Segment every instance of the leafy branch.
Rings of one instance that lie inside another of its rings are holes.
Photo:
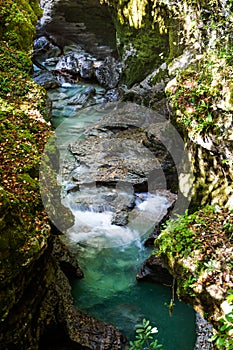
[[[157,327],[153,327],[151,326],[149,321],[144,318],[142,322],[142,324],[138,324],[135,326],[136,330],[136,340],[134,341],[130,341],[130,346],[129,350],[143,350],[162,349],[164,345],[159,344],[157,339],[154,339],[154,334],[158,334],[158,330]]]

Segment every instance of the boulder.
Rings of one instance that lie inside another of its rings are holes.
[[[64,71],[68,73],[73,75],[77,75],[80,72],[78,59],[76,58],[74,53],[70,52],[61,58],[57,64],[55,69],[58,71]]]
[[[117,62],[114,58],[109,56],[104,60],[102,64],[99,65],[95,72],[95,75],[100,85],[106,88],[111,89],[115,88],[119,83],[120,77],[120,71],[119,62]]]
[[[94,69],[93,60],[86,58],[84,58],[79,60],[79,71],[81,78],[86,79],[91,79],[94,75]]]
[[[33,74],[33,79],[37,84],[42,86],[43,87],[47,90],[56,88],[61,86],[61,85],[57,79],[55,74],[46,70],[44,71],[39,71]]]
[[[124,226],[127,225],[128,221],[128,215],[127,211],[123,210],[118,210],[120,211],[116,211],[113,216],[111,222],[111,224],[120,226]]]
[[[104,102],[114,102],[120,100],[120,98],[124,95],[124,91],[120,86],[119,88],[115,88],[108,90],[104,96]]]
[[[35,38],[34,45],[34,55],[37,55],[43,52],[45,52],[49,49],[50,43],[48,39],[44,36],[42,36],[40,37],[36,39]]]

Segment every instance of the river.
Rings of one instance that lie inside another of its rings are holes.
[[[174,313],[170,316],[168,306],[171,299],[171,288],[146,281],[137,282],[135,277],[141,265],[152,252],[152,248],[145,248],[143,244],[148,235],[152,231],[155,224],[159,222],[169,206],[167,197],[161,194],[156,193],[132,191],[132,186],[93,186],[93,181],[89,180],[91,176],[87,167],[77,163],[77,159],[72,156],[70,161],[70,154],[67,150],[70,144],[82,142],[87,136],[87,130],[107,116],[109,108],[95,106],[102,106],[105,90],[97,84],[91,84],[82,81],[77,83],[64,83],[61,87],[49,90],[48,95],[53,103],[52,120],[53,125],[56,129],[57,144],[60,149],[60,161],[61,167],[58,178],[62,187],[61,199],[63,204],[71,211],[75,219],[74,225],[65,232],[67,245],[76,255],[85,277],[81,280],[73,281],[72,291],[76,305],[82,310],[117,327],[130,339],[134,339],[134,326],[144,318],[150,320],[152,324],[158,328],[158,341],[163,344],[165,350],[193,350],[196,338],[195,329],[195,313],[191,307],[175,299]],[[95,88],[95,97],[91,103],[93,107],[78,109],[69,102],[76,96],[86,91],[90,88]],[[114,208],[118,200],[129,208],[128,223],[122,226],[113,223]],[[74,182],[74,169],[77,176],[85,177],[85,181],[78,185],[78,190],[73,192]],[[72,16],[72,25],[75,20],[73,11],[70,7],[67,15]],[[74,41],[70,47],[74,50],[76,45]],[[53,24],[49,30],[57,27]],[[100,155],[96,150],[96,159]],[[66,8],[62,8],[63,14]]]

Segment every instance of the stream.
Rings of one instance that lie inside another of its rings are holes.
[[[112,324],[121,330],[128,339],[134,340],[134,326],[145,318],[158,328],[158,339],[164,346],[164,350],[193,350],[196,338],[195,329],[195,314],[192,308],[175,298],[174,313],[170,317],[168,305],[171,299],[171,288],[147,281],[136,282],[136,275],[142,264],[152,253],[153,248],[145,248],[143,243],[167,212],[171,204],[167,195],[162,191],[137,190],[144,182],[142,167],[148,166],[148,172],[156,166],[160,186],[166,182],[154,156],[134,140],[128,141],[127,132],[134,134],[131,124],[125,123],[114,140],[114,128],[109,128],[106,121],[119,107],[119,115],[132,116],[132,110],[137,112],[137,107],[127,102],[123,107],[106,103],[106,89],[97,82],[92,83],[82,80],[78,82],[67,82],[63,78],[59,86],[48,90],[49,97],[52,102],[52,123],[56,131],[56,143],[60,152],[60,167],[58,177],[61,188],[61,204],[73,213],[74,223],[65,233],[65,241],[70,250],[75,254],[84,273],[84,279],[72,282],[72,292],[77,307],[101,320]],[[83,54],[75,40],[85,40],[85,31],[81,25],[82,36],[78,33],[74,41],[65,47],[65,52],[75,52]],[[53,69],[47,64],[43,55],[37,59],[48,69]],[[125,168],[118,165],[127,161],[128,173],[124,174]],[[79,104],[81,98],[88,95],[87,104]],[[66,33],[70,34],[73,27],[65,26]],[[146,129],[150,124],[150,112],[145,111],[145,115],[149,115]],[[51,27],[47,26],[50,31],[58,27],[52,22]],[[74,12],[69,8],[69,16],[74,16]],[[97,45],[94,53],[99,50]],[[79,102],[74,103],[75,97]],[[64,7],[61,12],[66,13]],[[115,217],[116,212],[120,215]],[[101,55],[106,48],[101,51]],[[114,181],[110,181],[112,176]]]
[[[91,131],[91,127],[102,120],[109,112],[109,105],[100,104],[75,111],[66,104],[76,93],[84,88],[82,83],[49,91],[49,95],[56,105],[60,103],[61,107],[53,110],[53,119],[54,125],[60,124],[56,129],[57,143],[60,150],[60,169],[58,177],[59,181],[62,186],[61,203],[73,213],[75,220],[74,225],[67,230],[65,241],[71,251],[76,255],[85,277],[81,280],[73,281],[72,286],[73,294],[77,307],[101,320],[112,324],[118,328],[130,339],[134,340],[134,326],[145,318],[149,320],[159,331],[158,336],[159,342],[163,344],[165,350],[193,350],[196,338],[195,331],[195,314],[193,309],[176,298],[173,316],[169,315],[169,305],[172,293],[171,288],[147,281],[137,282],[135,277],[142,264],[152,254],[152,249],[144,247],[143,243],[153,229],[155,224],[159,222],[166,213],[170,204],[167,196],[157,193],[134,193],[132,186],[119,180],[118,186],[98,185],[92,181],[93,173],[83,164],[78,164],[76,159],[68,152],[69,145],[82,143]],[[129,208],[128,222],[124,227],[112,223],[115,208],[124,205]],[[77,191],[77,177],[81,178]],[[59,94],[68,98],[58,99]],[[124,109],[131,106],[126,103]],[[64,116],[61,115],[61,108],[64,112]]]

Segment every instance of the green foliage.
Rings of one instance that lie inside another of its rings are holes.
[[[39,16],[43,13],[39,8],[38,2],[34,0],[31,1],[21,0],[14,1],[10,0],[6,0],[3,6],[0,7],[0,26],[2,34],[2,38],[16,48],[23,49],[27,51],[32,48],[33,38],[35,34],[35,26]]]
[[[39,188],[39,172],[40,160],[47,138],[50,133],[49,126],[44,119],[46,111],[46,92],[32,81],[30,77],[32,66],[29,51],[32,47],[36,21],[41,13],[38,0],[19,0],[15,1],[7,0],[0,6],[0,118],[0,178],[1,182],[0,191],[0,228],[1,232],[0,247],[1,273],[7,276],[16,273],[20,265],[25,264],[37,252],[42,248],[50,232],[47,216],[42,205]]]
[[[233,214],[226,209],[222,209],[216,210],[215,206],[207,206],[202,209],[192,214],[188,214],[188,211],[184,216],[180,216],[175,220],[169,221],[166,227],[155,241],[155,243],[159,248],[158,254],[169,253],[180,258],[184,257],[185,258],[192,255],[197,248],[200,252],[204,251],[208,243],[211,243],[211,239],[218,235],[219,241],[216,240],[216,247],[224,243],[220,241],[221,235],[224,236],[227,241],[231,242],[231,238],[233,227],[232,228],[233,220]],[[205,263],[210,264],[209,256]]]
[[[175,220],[168,222],[167,226],[155,241],[155,245],[159,248],[155,253],[162,256],[168,264],[177,279],[178,288],[177,289],[177,295],[184,296],[193,297],[204,290],[208,286],[221,284],[222,287],[229,288],[229,278],[232,274],[232,236],[233,212],[226,209],[213,206],[207,206],[202,209],[190,215],[187,213],[183,216],[179,217]]]
[[[189,68],[181,72],[180,73],[177,78],[177,87],[169,96],[173,106],[177,111],[177,122],[190,132],[205,132],[209,130],[213,130],[216,126],[217,116],[217,106],[222,97],[222,92],[226,85],[224,78],[222,75],[223,67],[219,65],[221,62],[211,62],[206,56],[206,59],[199,60],[194,64],[190,65]]]
[[[157,339],[156,338],[155,340],[153,335],[158,333],[158,331],[156,327],[151,326],[149,321],[145,319],[143,319],[142,324],[138,324],[135,326],[136,330],[136,340],[134,341],[130,341],[130,346],[129,350],[143,350],[162,349],[164,345],[159,344]]]
[[[221,325],[218,331],[212,336],[211,341],[213,341],[216,347],[221,350],[232,350],[233,348],[233,290],[229,290],[229,294],[227,297],[227,301],[229,305],[229,310],[224,316],[224,317],[220,319]]]
[[[169,44],[167,34],[160,34],[158,26],[156,24],[155,28],[151,28],[151,23],[147,20],[145,23],[145,27],[137,29],[129,27],[125,24],[117,23],[117,31],[119,39],[118,48],[120,55],[126,58],[125,65],[126,63],[126,68],[124,71],[125,76],[124,77],[125,82],[130,86],[136,82],[138,82],[142,80],[150,73],[156,68],[159,67],[162,61],[159,55],[161,52],[165,52],[165,57],[168,53],[167,48]]]

